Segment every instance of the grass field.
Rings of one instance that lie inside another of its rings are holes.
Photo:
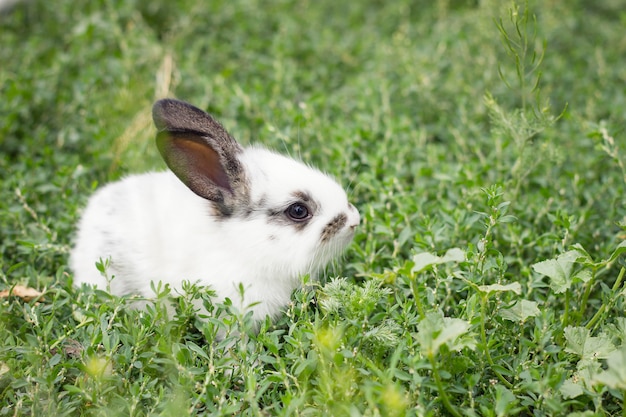
[[[31,0],[0,15],[0,291],[21,284],[45,293],[40,301],[4,296],[0,301],[0,416],[312,415],[327,416],[626,416],[626,293],[624,286],[626,240],[626,10],[621,0],[557,0],[520,2],[440,0],[434,1],[233,0],[197,2]],[[207,292],[194,287],[177,300],[177,315],[168,320],[164,307],[168,292],[162,289],[144,312],[126,308],[127,301],[95,290],[73,290],[67,260],[77,219],[90,194],[99,186],[126,174],[165,168],[156,148],[150,110],[155,98],[179,97],[211,112],[243,143],[259,143],[317,166],[338,178],[363,216],[353,244],[316,287],[296,292],[284,316],[253,331],[249,316],[230,312],[229,304],[210,307],[227,313],[224,321],[198,322],[190,302],[200,296],[210,306]],[[213,341],[218,330],[228,335],[222,342]]]

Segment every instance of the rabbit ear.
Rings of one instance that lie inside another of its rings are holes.
[[[159,150],[169,168],[186,186],[199,196],[216,203],[220,211],[225,215],[231,215],[237,206],[248,200],[248,190],[243,166],[237,157],[243,150],[221,125],[205,112],[184,102],[168,99],[156,101],[153,110],[153,119],[158,130],[156,141]]]

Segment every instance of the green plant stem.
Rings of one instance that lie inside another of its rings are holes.
[[[420,300],[419,295],[418,285],[416,281],[415,277],[411,277],[410,285],[414,299],[415,306],[416,306],[420,317],[422,320],[425,316],[425,314],[423,306]]]
[[[586,287],[581,300],[580,306],[579,319],[577,320],[578,324],[584,318],[584,314],[586,309],[587,302],[591,292],[591,290],[595,284],[597,273],[596,269],[594,267],[592,278],[586,283]]]
[[[508,381],[496,368],[495,370],[495,364],[491,356],[489,351],[489,347],[487,342],[485,322],[486,322],[486,315],[485,311],[486,309],[487,295],[484,295],[481,299],[481,338],[483,343],[485,355],[489,364],[491,368],[494,373],[503,384],[508,388],[512,388],[513,384]]]
[[[608,303],[602,304],[596,313],[587,324],[585,327],[588,329],[592,329],[602,317],[604,313],[608,308],[612,307],[615,301],[615,297],[613,297]],[[614,295],[620,287],[625,274],[626,274],[626,267],[622,267],[618,276],[611,290]]]
[[[570,302],[570,296],[569,291],[565,291],[564,310],[562,318],[562,326],[565,327],[568,325],[569,318]]]
[[[585,327],[588,329],[592,329],[602,316],[604,313],[606,309],[604,304],[603,304],[592,318],[587,324]]]
[[[431,352],[428,353],[428,359],[431,365],[433,377],[439,393],[439,397],[442,403],[446,409],[452,416],[456,417],[460,417],[462,416],[456,408],[451,403],[444,386],[439,376],[434,354]]]
[[[612,288],[612,292],[617,292],[617,291],[620,287],[623,279],[626,272],[626,267],[622,267],[614,285]]]

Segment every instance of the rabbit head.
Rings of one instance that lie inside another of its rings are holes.
[[[330,177],[297,161],[258,147],[242,148],[223,127],[204,111],[181,101],[166,99],[157,102],[153,109],[153,118],[158,129],[157,146],[169,168],[190,190],[207,201],[212,208],[212,214],[222,223],[229,223],[229,229],[240,248],[232,248],[235,253],[247,250],[262,256],[266,260],[257,259],[256,264],[273,271],[275,277],[280,277],[279,268],[289,276],[308,273],[314,274],[343,249],[351,240],[359,220],[358,211],[348,201],[345,191]]]

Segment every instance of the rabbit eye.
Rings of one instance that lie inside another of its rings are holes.
[[[311,216],[311,215],[307,206],[301,203],[294,203],[287,208],[285,212],[287,216],[290,219],[297,222],[302,222],[308,220]]]

